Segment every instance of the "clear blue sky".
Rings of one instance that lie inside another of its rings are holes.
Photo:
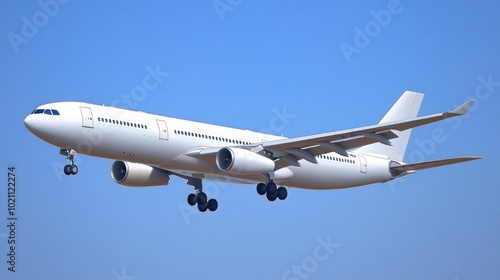
[[[499,4],[492,1],[459,1],[440,3],[433,1],[350,1],[340,4],[329,1],[113,1],[69,1],[53,2],[45,1],[2,1],[0,5],[0,86],[3,108],[2,135],[0,149],[2,184],[0,191],[0,279],[13,279],[233,279],[500,279],[500,191],[496,169],[500,164],[498,124],[500,120],[500,91]],[[110,160],[79,156],[79,176],[63,177],[61,167],[66,163],[56,148],[34,137],[23,127],[23,118],[40,104],[66,100],[111,104],[164,115],[260,131],[268,131],[293,137],[377,123],[401,93],[408,89],[426,93],[420,115],[448,110],[474,96],[478,101],[472,112],[463,120],[438,123],[414,130],[406,158],[427,160],[465,155],[483,155],[485,160],[421,172],[394,183],[334,191],[290,190],[288,200],[271,203],[256,193],[254,185],[205,184],[220,202],[218,212],[201,214],[186,205],[186,197],[193,189],[175,177],[167,187],[136,189],[116,185],[109,176]],[[7,272],[7,246],[7,166],[17,166],[18,188],[17,273]],[[170,73],[143,100],[129,104],[123,101],[148,73],[147,67]],[[445,141],[432,141],[435,130],[445,131]],[[286,112],[290,117],[274,125],[278,115]]]

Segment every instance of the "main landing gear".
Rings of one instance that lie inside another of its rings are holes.
[[[78,166],[74,164],[74,157],[76,153],[77,152],[71,149],[60,149],[60,154],[64,156],[69,160],[70,160],[71,164],[65,165],[63,169],[65,175],[76,175],[78,172]]]
[[[267,183],[267,184],[263,183],[259,183],[256,188],[258,194],[261,195],[266,195],[267,199],[270,201],[275,201],[278,197],[278,199],[283,200],[287,198],[287,190],[284,186],[277,187],[277,185],[272,180]]]
[[[187,198],[188,204],[192,206],[197,205],[199,212],[206,212],[207,210],[212,211],[216,211],[218,207],[218,203],[216,199],[208,199],[207,195],[203,192],[202,181],[201,179],[193,178],[189,178],[187,184],[195,187],[195,193],[189,194]]]

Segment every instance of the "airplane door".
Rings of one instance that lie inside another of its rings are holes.
[[[159,139],[166,140],[168,140],[168,134],[166,122],[163,120],[157,120],[157,122],[159,130]]]
[[[358,155],[358,157],[360,161],[360,172],[363,173],[367,173],[367,165],[366,158],[364,156]]]
[[[91,108],[87,107],[80,107],[81,112],[82,116],[82,127],[93,128],[93,118]]]

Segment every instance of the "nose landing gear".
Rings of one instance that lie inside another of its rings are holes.
[[[65,175],[76,175],[78,172],[78,167],[74,162],[74,156],[76,155],[76,151],[72,149],[60,149],[60,155],[62,155],[66,157],[66,159],[70,160],[71,164],[70,164],[64,166],[63,171]]]

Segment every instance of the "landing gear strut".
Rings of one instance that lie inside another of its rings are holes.
[[[266,195],[267,199],[270,201],[274,201],[277,199],[283,200],[287,198],[288,193],[286,188],[282,186],[278,187],[277,186],[274,182],[273,179],[266,184],[264,183],[259,183],[256,188],[258,194],[261,195]]]
[[[76,153],[77,152],[71,149],[60,149],[60,154],[66,157],[71,163],[72,164],[65,165],[63,169],[65,175],[76,175],[78,172],[78,166],[74,164],[74,157]]]
[[[188,204],[192,206],[197,205],[198,210],[201,212],[206,212],[207,210],[212,211],[216,211],[218,207],[218,203],[216,199],[208,199],[207,195],[203,192],[202,181],[201,179],[193,178],[188,178],[188,185],[194,186],[195,192],[188,195],[187,200]]]

